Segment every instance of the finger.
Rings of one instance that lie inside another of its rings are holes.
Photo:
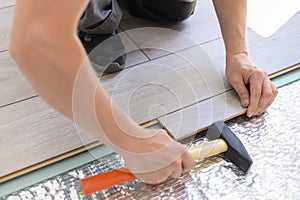
[[[242,78],[238,79],[236,82],[235,81],[232,85],[235,90],[238,94],[241,102],[241,104],[243,107],[247,107],[249,104],[249,92]]]
[[[182,171],[183,173],[186,172],[190,171],[195,165],[195,161],[191,155],[187,150],[183,155],[182,158]]]
[[[263,77],[259,74],[254,74],[249,78],[250,88],[250,103],[247,112],[247,116],[250,117],[257,113],[258,112],[257,110],[261,95],[263,82],[264,80],[264,75]]]
[[[173,163],[172,162],[172,167],[174,168],[170,177],[173,178],[177,179],[178,178],[182,175],[182,163],[180,158],[179,160],[178,160]]]
[[[270,83],[271,83],[268,77],[266,76],[263,82],[261,98],[260,98],[257,110],[256,112],[258,112],[262,114],[266,108],[267,104],[271,101],[273,94],[273,92],[272,87]]]
[[[272,94],[273,94],[270,100],[266,105],[263,110],[263,113],[265,113],[268,108],[273,102],[278,94],[278,91],[274,84],[271,82],[270,86],[271,84]]]

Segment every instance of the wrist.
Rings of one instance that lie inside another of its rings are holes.
[[[241,66],[246,65],[250,63],[251,63],[248,57],[248,53],[246,52],[238,52],[238,53],[227,55],[226,56],[226,68],[234,66]]]
[[[242,51],[238,51],[233,53],[234,52],[226,52],[226,61],[229,60],[243,58],[248,58],[248,51],[246,50]]]

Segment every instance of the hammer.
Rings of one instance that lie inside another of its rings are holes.
[[[250,157],[242,143],[234,134],[223,121],[217,121],[212,124],[209,128],[207,132],[206,136],[210,141],[202,144],[191,147],[188,150],[194,159],[197,160],[205,158],[222,153],[234,163],[245,173],[247,172],[253,162]],[[98,191],[104,189],[126,182],[131,181],[136,179],[132,173],[130,173],[128,169],[124,168],[120,168],[115,170],[92,176],[84,178],[80,180],[80,186],[84,194],[88,195]]]

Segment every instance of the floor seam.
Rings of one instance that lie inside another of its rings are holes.
[[[37,97],[40,95],[35,95],[30,97],[29,97],[16,101],[3,105],[0,106],[0,109],[5,107],[20,103]]]
[[[0,8],[0,10],[3,9],[10,8],[11,7],[15,7],[15,3],[14,5],[5,6]]]

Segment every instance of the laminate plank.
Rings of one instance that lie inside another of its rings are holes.
[[[134,17],[126,20],[122,21],[120,26],[123,30],[127,30],[134,29],[144,27],[160,27],[172,30],[184,35],[186,37],[193,42],[186,43],[178,41],[178,38],[172,38],[167,31],[160,34],[156,33],[152,34],[147,33],[147,30],[145,30],[144,37],[138,37],[133,30],[131,31],[129,35],[141,50],[142,48],[148,57],[153,59],[169,53],[165,51],[161,51],[161,49],[171,49],[173,52],[188,48],[193,46],[196,44],[204,43],[221,37],[221,33],[219,27],[216,15],[213,8],[212,1],[208,0],[197,1],[195,13],[191,17],[184,21],[180,23],[167,25],[162,23],[142,19]],[[149,48],[149,43],[156,48]],[[159,52],[155,49],[160,49]]]
[[[2,162],[0,164],[0,177],[4,176],[54,157],[75,149],[84,145],[95,141],[95,138],[81,131],[77,132],[74,124],[51,108],[38,97],[19,103],[1,108],[0,109],[0,158]]]
[[[14,0],[2,0],[0,3],[0,9],[5,7],[12,6],[16,4],[16,1]]]
[[[129,37],[124,31],[119,28],[118,29],[118,35],[122,42],[125,48],[126,56],[126,61],[124,69],[125,68],[130,67],[134,65],[148,61],[150,60],[145,56],[145,55],[137,46]],[[108,40],[108,45],[111,45],[109,41]]]
[[[9,104],[35,96],[37,94],[32,88],[14,61],[11,57],[8,51],[0,53],[0,107]],[[134,65],[144,62],[148,61],[147,57],[145,56],[125,34],[121,34],[122,40],[126,46],[127,53],[125,68]]]
[[[233,89],[229,91],[224,93],[213,97],[190,106],[180,110],[173,113],[168,114],[158,119],[160,123],[176,140],[180,140],[192,135],[199,131],[206,128],[215,121],[222,120],[232,117],[244,112],[246,108],[242,108],[239,102],[239,98]]]
[[[263,69],[270,75],[290,66],[300,63],[300,57],[298,52],[300,52],[300,42],[299,38],[300,34],[300,13],[298,13],[292,18],[283,26],[275,33],[270,37],[264,38],[259,35],[252,30],[248,29],[247,39],[250,59],[256,64]],[[221,38],[202,45],[201,45],[213,62],[218,68],[225,68],[225,51],[224,44]]]
[[[196,103],[213,95],[219,94],[231,88],[224,75],[224,69],[217,69],[200,46],[197,46],[186,50],[148,62],[120,72],[102,77],[100,81],[106,90],[112,97],[134,121],[140,124],[177,110],[189,105]]]
[[[217,39],[201,45],[201,46],[205,51],[215,65],[220,69],[225,69],[225,48],[224,43],[222,38],[218,38],[220,39]],[[263,38],[250,29],[247,29],[247,40],[249,45],[249,41],[252,43],[258,41],[262,39]],[[224,76],[226,75],[224,74],[223,74]]]
[[[257,41],[249,41],[249,55],[252,60],[259,66],[266,70],[267,74],[272,74],[283,69],[295,64],[300,63],[300,58],[299,54],[300,50],[300,13],[298,12],[284,25],[276,32],[271,36],[267,38],[263,38]]]
[[[8,48],[10,33],[12,25],[12,21],[14,9],[14,5],[13,7],[9,7],[3,8],[0,10],[0,17],[1,21],[0,26],[0,51],[7,50]]]
[[[0,53],[0,107],[5,105],[19,101],[33,96],[37,94],[36,93],[32,88],[9,54],[7,50],[6,52],[4,52]]]

